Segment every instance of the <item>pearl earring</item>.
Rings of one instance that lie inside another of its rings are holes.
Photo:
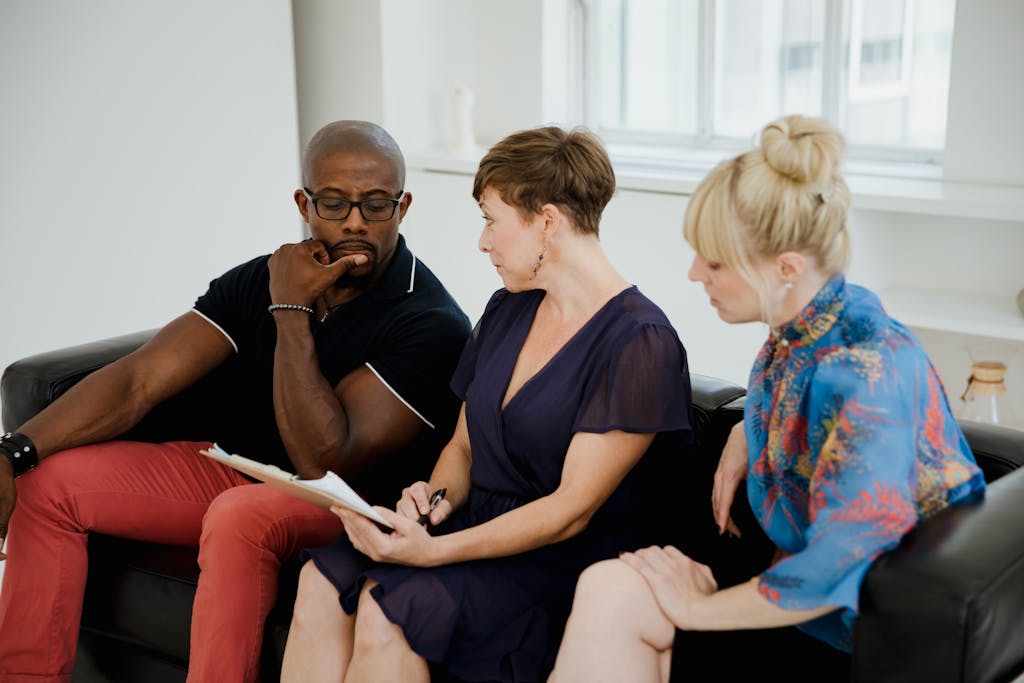
[[[787,281],[783,285],[785,289],[789,290],[793,289],[795,283]]]

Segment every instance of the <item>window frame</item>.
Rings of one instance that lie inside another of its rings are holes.
[[[623,150],[625,155],[636,160],[646,157],[656,161],[671,159],[706,167],[708,157],[722,158],[750,147],[751,140],[718,135],[713,132],[715,86],[714,71],[716,0],[698,0],[699,11],[696,127],[697,135],[632,130],[602,126],[599,119],[600,89],[597,7],[598,0],[573,0],[578,65],[573,68],[581,77],[581,86],[574,94],[579,100],[572,105],[585,126],[596,132],[613,150]],[[840,115],[843,93],[854,68],[844,69],[843,48],[844,24],[843,0],[825,0],[825,27],[822,42],[822,61],[821,116],[844,130]],[[946,149],[854,144],[847,144],[846,158],[855,165],[863,165],[869,173],[892,174],[916,176],[930,176],[942,171]],[[904,36],[914,10],[914,0],[905,0],[907,8],[904,23]],[[907,69],[910,40],[903,40],[903,68]],[[851,12],[856,10],[859,0],[851,0]]]

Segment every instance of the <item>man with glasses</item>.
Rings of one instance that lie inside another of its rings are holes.
[[[198,454],[213,441],[233,452],[296,472],[302,478],[321,478],[329,469],[341,475],[372,503],[392,506],[405,483],[425,478],[454,427],[459,404],[447,385],[470,329],[467,318],[436,277],[410,252],[398,230],[413,197],[404,191],[405,169],[401,151],[386,130],[365,121],[339,121],[323,127],[309,142],[301,163],[303,187],[293,197],[312,237],[241,264],[213,281],[191,310],[168,324],[138,351],[90,375],[0,443],[0,513],[0,538],[9,535],[0,607],[0,680],[69,680],[74,657],[87,567],[86,542],[89,531],[165,544],[198,546],[201,574],[193,610],[189,681],[251,681],[257,679],[264,620],[275,601],[279,564],[305,547],[324,545],[342,533],[338,517]],[[185,391],[203,440],[150,443],[113,440],[140,421],[154,407]]]

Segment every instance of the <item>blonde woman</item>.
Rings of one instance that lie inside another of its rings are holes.
[[[715,476],[711,503],[720,532],[737,531],[730,518],[731,503],[742,480],[757,521],[779,550],[771,567],[744,583],[720,590],[710,569],[671,547],[649,547],[591,567],[581,577],[552,681],[667,681],[676,631],[738,631],[734,656],[716,663],[722,675],[736,664],[762,670],[775,658],[793,662],[793,674],[826,681],[821,672],[800,671],[796,640],[814,638],[841,653],[850,650],[860,582],[875,557],[894,546],[918,521],[984,488],[982,475],[948,405],[940,381],[917,339],[904,326],[888,317],[875,294],[844,280],[850,245],[846,222],[850,194],[839,172],[844,143],[839,133],[823,120],[792,115],[764,126],[759,147],[716,166],[697,188],[686,211],[684,235],[696,253],[688,278],[702,284],[719,316],[728,323],[762,321],[771,328],[750,375],[744,420],[731,432]],[[749,636],[752,629],[764,629],[760,646]]]

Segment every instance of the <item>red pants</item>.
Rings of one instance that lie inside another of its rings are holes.
[[[281,561],[297,553],[302,547],[324,545],[342,533],[341,521],[334,515],[264,484],[253,484],[236,471],[196,453],[208,443],[180,442],[157,444],[117,441],[66,450],[43,460],[36,469],[17,479],[18,501],[9,526],[6,564],[0,596],[0,682],[70,681],[78,635],[87,569],[87,539],[89,530],[136,540],[198,547],[201,572],[192,618],[189,682],[256,681],[264,622],[276,599],[277,575]]]

